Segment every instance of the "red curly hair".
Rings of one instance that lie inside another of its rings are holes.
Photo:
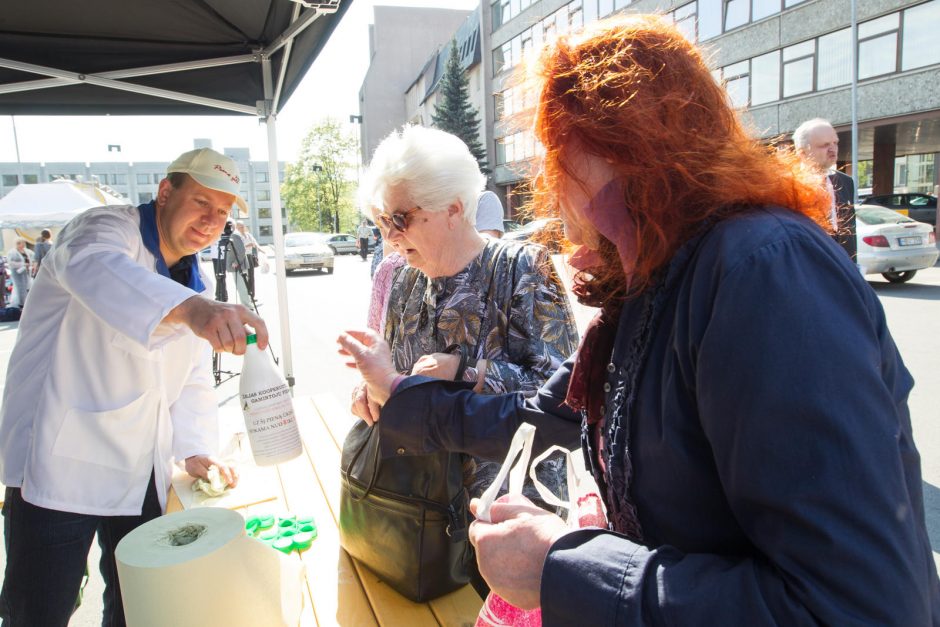
[[[778,205],[806,215],[825,226],[830,200],[818,177],[791,151],[781,151],[761,144],[745,131],[722,86],[714,79],[699,50],[671,24],[657,16],[630,15],[601,20],[548,46],[525,76],[525,87],[539,95],[534,123],[536,135],[546,149],[540,174],[533,181],[536,212],[555,212],[557,191],[563,188],[564,177],[579,183],[566,159],[566,148],[573,146],[607,160],[624,186],[625,206],[637,224],[637,264],[630,282],[631,290],[641,290],[706,219],[726,217],[761,205]],[[583,302],[597,306],[626,295],[626,284],[615,247],[605,239],[599,252],[605,261],[602,267],[592,268],[576,277],[576,293]]]

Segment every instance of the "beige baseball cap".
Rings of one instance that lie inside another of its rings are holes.
[[[188,174],[199,184],[210,189],[234,195],[236,204],[247,213],[249,208],[240,193],[240,176],[238,167],[234,160],[209,148],[201,148],[186,152],[178,157],[167,169],[167,174],[178,172]]]

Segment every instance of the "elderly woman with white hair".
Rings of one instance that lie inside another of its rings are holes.
[[[405,258],[406,264],[395,276],[388,298],[385,333],[397,371],[475,383],[475,390],[490,393],[521,391],[534,394],[575,348],[579,339],[568,299],[544,246],[482,237],[475,228],[477,201],[486,180],[466,145],[456,136],[434,129],[410,126],[387,137],[377,148],[367,174],[365,192],[376,222],[391,245]],[[467,458],[464,479],[471,497],[479,496],[494,479],[500,464]],[[377,417],[377,408],[369,403],[364,384],[354,394],[352,412],[371,424]],[[545,464],[540,477],[547,486],[562,490],[564,474],[553,464]],[[535,490],[525,492],[537,498]]]

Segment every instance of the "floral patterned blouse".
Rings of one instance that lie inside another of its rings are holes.
[[[431,279],[415,268],[404,266],[395,276],[388,300],[385,336],[391,347],[393,363],[400,372],[407,374],[421,355],[442,352],[451,344],[462,344],[469,354],[467,380],[477,380],[476,362],[480,359],[487,359],[483,391],[490,394],[517,391],[533,394],[577,347],[578,335],[567,296],[546,249],[539,245],[488,238],[482,252],[462,270],[452,276]],[[467,469],[466,478],[471,497],[479,496],[490,484],[498,471],[500,464],[477,459],[476,466]],[[564,482],[564,461],[551,460],[541,465],[539,475],[547,487],[557,492]],[[525,489],[526,496],[537,494],[532,489]]]

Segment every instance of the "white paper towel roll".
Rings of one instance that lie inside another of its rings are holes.
[[[174,625],[180,627],[297,626],[302,607],[303,564],[293,556],[286,556],[245,534],[243,517],[237,513],[223,508],[201,508],[162,516],[139,527],[123,538],[116,548],[115,554],[127,625],[134,627]]]

